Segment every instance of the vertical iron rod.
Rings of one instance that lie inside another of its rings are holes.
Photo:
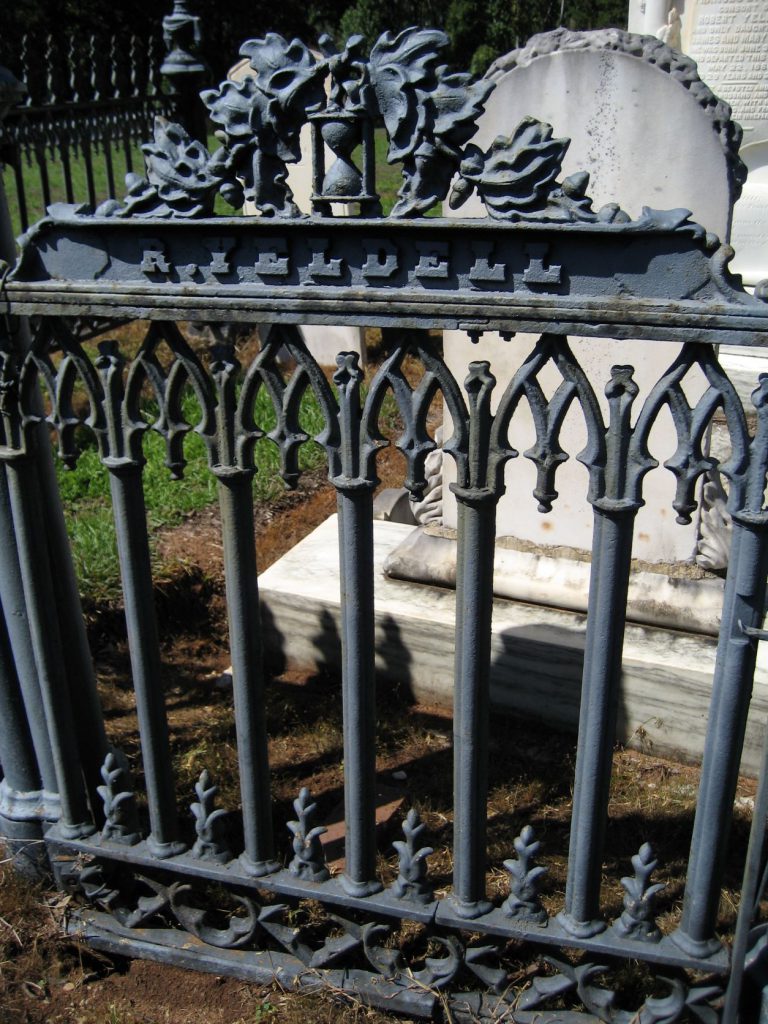
[[[707,955],[720,947],[715,934],[722,878],[755,667],[757,643],[743,632],[743,627],[760,628],[764,610],[766,575],[768,568],[768,532],[765,526],[748,524],[734,516],[731,549],[724,598],[712,694],[688,868],[681,924],[672,937],[681,948],[696,955]]]
[[[93,665],[81,607],[78,584],[71,555],[70,544],[63,513],[47,424],[44,422],[41,396],[37,392],[33,398],[35,409],[42,419],[37,426],[35,464],[45,523],[43,536],[47,539],[53,585],[61,635],[67,638],[63,653],[71,701],[79,709],[74,721],[80,749],[80,755],[92,808],[98,818],[102,803],[95,790],[101,782],[100,772],[108,747]],[[27,353],[33,347],[28,319],[20,318],[16,342],[21,353]]]
[[[50,184],[49,180],[46,155],[44,145],[37,145],[35,149],[38,166],[44,210],[51,204]]]
[[[111,147],[112,141],[108,133],[105,130],[105,137],[103,143],[105,168],[107,180],[107,187],[108,197],[113,199],[116,198],[116,192],[114,171]]]
[[[69,146],[67,142],[60,143],[60,156],[62,165],[64,181],[66,202],[71,203],[75,202],[69,150]]]
[[[589,597],[567,880],[564,911],[558,918],[571,935],[592,936],[605,928],[605,923],[599,919],[603,845],[605,836],[622,662],[622,654],[635,510],[605,511],[595,507]]]
[[[237,472],[229,476],[219,475],[218,488],[220,502],[236,728],[245,848],[241,861],[251,875],[257,877],[279,869],[279,863],[274,857],[265,706],[265,687],[259,603],[251,473]]]
[[[13,165],[15,184],[21,230],[24,232],[28,229],[29,223],[24,180],[23,167],[23,155],[20,148],[16,151],[16,159]]]
[[[110,483],[123,590],[128,639],[136,701],[151,827],[147,843],[155,856],[165,858],[183,852],[185,847],[177,838],[177,816],[163,688],[144,498],[140,465],[130,464],[110,468]]]
[[[362,487],[337,488],[341,592],[341,622],[345,813],[345,871],[341,879],[342,886],[351,895],[368,896],[383,887],[376,879],[375,805],[376,801],[375,762],[376,711],[375,704],[375,638],[373,564],[373,488],[365,483]]]
[[[15,672],[18,679],[43,790],[52,795],[57,791],[55,770],[31,638],[12,517],[5,466],[0,469],[0,603],[3,609]]]
[[[454,833],[453,904],[461,917],[473,918],[489,911],[492,905],[486,900],[485,872],[488,771],[488,733],[491,626],[493,598],[493,570],[496,504],[495,500],[468,501],[457,496],[458,532],[454,714]]]
[[[125,131],[123,134],[123,148],[124,152],[126,173],[132,173],[133,169],[132,147],[131,138],[129,132]]]
[[[34,875],[38,872],[44,859],[42,855],[42,822],[51,819],[52,808],[43,791],[6,627],[6,612],[3,608],[0,612],[0,760],[3,770],[3,777],[0,781],[0,834],[6,850],[19,870]]]
[[[78,838],[93,833],[77,748],[74,725],[65,676],[58,616],[51,580],[51,568],[45,542],[45,526],[36,467],[30,459],[20,458],[7,462],[9,493],[17,542],[31,636],[61,803],[60,831],[67,838]]]
[[[768,722],[764,727],[763,753],[757,793],[755,801],[739,908],[731,955],[731,969],[722,1013],[721,1024],[737,1024],[746,958],[748,954],[749,936],[758,903],[763,895],[760,891],[761,870],[766,842],[766,824],[768,820]]]
[[[92,206],[96,206],[96,194],[93,169],[93,163],[90,143],[85,136],[82,142],[82,150],[85,167],[88,198],[88,203]]]

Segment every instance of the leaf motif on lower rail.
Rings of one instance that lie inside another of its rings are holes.
[[[231,859],[232,853],[227,844],[221,836],[222,820],[228,812],[221,808],[215,808],[215,801],[219,787],[213,784],[208,770],[203,770],[194,788],[198,799],[190,805],[190,809],[194,817],[197,837],[191,852],[195,858],[223,863]]]
[[[135,845],[141,838],[134,794],[132,788],[128,764],[124,754],[116,748],[112,748],[107,754],[100,772],[104,784],[97,787],[97,791],[103,802],[105,819],[101,834],[103,839],[127,845]]]
[[[293,844],[294,856],[289,866],[289,872],[305,881],[321,882],[329,879],[329,873],[325,864],[324,851],[319,837],[327,831],[326,827],[313,825],[317,805],[311,799],[308,788],[303,787],[293,804],[298,820],[288,822],[287,826],[293,835]]]
[[[635,876],[625,876],[620,880],[625,892],[623,901],[624,909],[619,919],[613,926],[615,932],[622,937],[637,939],[648,942],[658,942],[662,936],[655,922],[655,896],[666,887],[664,883],[650,884],[651,875],[658,866],[658,862],[649,843],[644,843],[631,860]]]
[[[513,844],[516,852],[516,858],[504,861],[504,867],[510,876],[510,895],[503,905],[504,912],[510,917],[543,923],[547,920],[547,915],[541,903],[539,895],[541,880],[548,870],[545,866],[534,865],[534,858],[542,845],[535,837],[534,829],[530,825],[526,825],[515,839]]]
[[[170,888],[170,906],[174,915],[183,928],[207,944],[220,948],[238,949],[250,944],[259,928],[259,917],[257,905],[248,897],[233,894],[232,898],[245,910],[245,917],[240,917],[233,913],[229,914],[226,928],[216,928],[209,922],[209,914],[206,909],[191,905],[188,901],[187,896],[193,893],[193,888],[190,884],[176,882]]]
[[[597,1019],[607,1024],[672,1024],[683,1019],[689,1011],[698,1019],[709,1024],[714,1024],[720,1018],[711,1004],[720,996],[720,990],[714,986],[689,987],[681,978],[659,975],[656,979],[669,987],[666,995],[648,997],[637,1010],[626,1010],[616,1005],[617,991],[596,984],[596,980],[608,971],[608,967],[588,958],[576,964],[554,956],[547,956],[544,960],[558,972],[552,977],[534,979],[531,987],[517,1003],[518,1010],[535,1011],[530,1020],[544,1011],[544,1003],[575,989],[584,1008],[592,1015],[589,1019]],[[528,1013],[514,1017],[523,1024],[529,1020]]]
[[[426,880],[427,870],[427,857],[433,852],[433,848],[427,846],[419,847],[418,843],[426,827],[415,808],[410,808],[402,827],[405,840],[398,840],[393,843],[399,858],[399,873],[390,890],[397,898],[424,903],[431,902],[434,896],[433,889]]]

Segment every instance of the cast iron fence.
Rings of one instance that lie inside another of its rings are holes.
[[[202,96],[223,142],[212,156],[178,125],[157,124],[144,180],[102,215],[62,209],[32,231],[3,291],[9,314],[42,318],[32,341],[5,319],[1,361],[0,591],[9,643],[0,644],[2,822],[7,838],[23,846],[46,821],[45,844],[60,882],[82,900],[69,927],[97,947],[258,980],[331,986],[393,1010],[470,1021],[734,1022],[739,1018],[744,970],[761,990],[766,929],[758,920],[768,777],[761,775],[733,948],[721,943],[715,928],[736,784],[765,603],[768,513],[763,505],[768,459],[768,379],[757,383],[750,420],[715,354],[718,343],[766,346],[768,307],[727,272],[730,251],[680,211],[646,211],[634,222],[614,204],[594,212],[583,175],[558,181],[566,142],[530,118],[484,153],[467,142],[492,85],[445,71],[442,33],[412,29],[380,39],[366,59],[357,41],[317,61],[303,45],[273,35],[244,45],[258,78],[226,83]],[[645,843],[634,858],[620,917],[605,919],[600,888],[634,521],[645,475],[658,464],[649,448],[652,427],[668,409],[676,434],[673,508],[681,522],[690,519],[701,474],[718,467],[728,478],[733,534],[703,764],[681,919],[669,935],[655,924],[655,854]],[[509,896],[497,906],[485,889],[490,649],[495,508],[505,486],[517,486],[509,429],[521,402],[529,404],[535,425],[536,503],[544,511],[556,500],[555,473],[565,454],[561,432],[569,408],[582,415],[589,443],[582,453],[594,517],[592,564],[566,889],[557,915],[542,907],[538,841],[529,826],[509,841]],[[455,651],[453,876],[450,894],[437,898],[430,883],[429,853],[415,808],[404,819],[397,880],[385,889],[376,872],[373,504],[382,402],[391,392],[403,423],[397,443],[407,462],[406,486],[417,495],[425,487],[424,460],[436,445],[427,428],[428,409],[440,396],[454,426],[445,448],[457,466],[458,548]],[[324,415],[323,444],[338,500],[344,729],[345,872],[332,879],[324,862],[316,806],[306,789],[296,796],[287,865],[273,830],[251,487],[254,443],[266,434],[279,447],[286,482],[297,480],[301,396],[312,391]],[[180,819],[168,739],[142,483],[142,440],[150,427],[164,438],[171,473],[181,475],[188,431],[201,434],[219,487],[241,797],[237,840],[224,830],[212,778],[201,775],[190,820]],[[46,464],[49,425],[65,462],[77,459],[77,430],[93,431],[110,478],[146,789],[146,817],[138,806],[123,756],[108,747]],[[540,335],[490,412],[495,382],[489,362],[471,362],[463,382],[451,376],[426,328],[500,331],[505,345],[516,330]],[[304,322],[393,327],[400,333],[364,396],[356,355],[340,353],[332,387],[297,333]],[[614,366],[609,382],[589,380],[567,335],[670,342],[669,367],[631,418],[638,391],[631,366]],[[203,357],[188,347],[177,321],[268,323],[259,354],[243,368],[225,342]],[[139,353],[126,361],[115,342],[104,342],[93,362],[65,324],[69,316],[149,320]],[[391,217],[379,217],[370,154],[373,117],[382,115],[404,182]],[[298,131],[308,119],[315,137],[315,215],[300,217],[286,183],[286,163],[298,158]],[[423,924],[438,952],[416,965],[387,943],[390,922]],[[508,942],[526,942],[534,962],[546,951],[550,967],[516,988],[505,969]],[[476,187],[490,217],[457,221],[418,216],[449,194],[454,206]],[[625,1010],[602,976],[608,964],[621,964],[645,990],[638,1010]],[[702,446],[714,414],[725,417],[732,454],[720,467]],[[262,217],[213,217],[215,196],[256,203]],[[310,897],[324,907],[325,922],[297,928],[290,908]],[[223,922],[209,915],[206,891],[227,889],[236,908]],[[191,386],[202,410],[196,423],[185,420],[180,395]],[[276,423],[260,423],[254,402],[261,388],[270,396]],[[538,375],[554,364],[562,382],[548,399]],[[689,404],[684,383],[696,373],[707,381],[702,397]],[[360,218],[330,216],[335,200],[360,204]],[[424,370],[417,385],[402,370],[409,352]],[[149,391],[159,412],[149,424],[139,401]],[[605,386],[609,413],[605,419],[595,389]],[[325,169],[322,139],[338,159]],[[281,347],[292,356],[292,371],[277,360]],[[350,155],[362,145],[362,173]],[[741,1009],[744,1024],[759,1011]]]

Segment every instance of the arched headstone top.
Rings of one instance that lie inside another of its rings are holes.
[[[561,28],[553,31],[533,36],[524,47],[511,51],[492,64],[485,77],[496,83],[511,70],[530,66],[536,59],[560,53],[571,53],[587,51],[620,53],[641,60],[667,74],[690,94],[711,124],[724,153],[733,203],[739,198],[748,171],[738,154],[742,138],[742,127],[733,120],[730,106],[716,96],[700,78],[695,61],[655,37],[636,34],[613,28],[582,32]]]

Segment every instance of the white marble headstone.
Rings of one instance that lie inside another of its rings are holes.
[[[768,5],[765,0],[688,0],[683,18],[682,49],[697,62],[700,76],[716,94],[730,104],[735,119],[742,123],[768,119]]]
[[[498,134],[509,135],[526,114],[551,124],[557,137],[571,137],[562,177],[584,169],[592,175],[588,191],[597,207],[614,200],[634,217],[647,205],[658,209],[684,207],[692,211],[694,219],[722,237],[727,230],[730,212],[729,163],[714,121],[693,92],[678,78],[630,51],[638,49],[632,37],[617,30],[577,34],[560,31],[532,39],[527,48],[497,62],[491,72],[497,83],[483,113],[475,143],[486,148]],[[522,456],[507,466],[507,491],[499,506],[496,532],[539,545],[562,545],[587,551],[591,546],[592,511],[586,500],[586,470],[572,458],[559,468],[556,486],[561,495],[550,514],[540,515],[530,494],[534,483],[534,466]],[[698,525],[679,526],[673,510],[674,477],[661,467],[646,476],[644,491],[646,506],[638,513],[633,556],[651,563],[693,559]],[[576,338],[571,344],[608,412],[601,388],[609,380],[612,364],[634,365],[642,399],[677,355],[678,345],[665,343],[596,341]],[[501,390],[536,339],[519,336],[507,343],[488,333],[474,346],[462,332],[447,332],[445,339],[446,360],[460,381],[470,360],[488,358]],[[663,459],[673,454],[676,443],[669,418],[663,416],[652,436],[652,451]],[[521,453],[534,442],[532,418],[523,404],[510,437]],[[572,456],[586,440],[581,419],[572,408],[562,434]],[[444,522],[456,526],[455,498],[444,493]],[[483,216],[483,208],[476,202],[461,208],[459,215]],[[694,401],[703,389],[703,380],[687,392]],[[446,458],[445,476],[452,480],[452,459]],[[561,379],[553,369],[551,388]]]

